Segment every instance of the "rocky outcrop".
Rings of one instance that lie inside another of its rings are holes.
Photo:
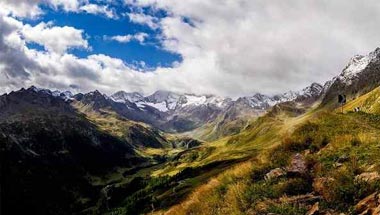
[[[289,165],[286,169],[288,175],[291,176],[297,176],[304,175],[307,171],[307,167],[305,158],[302,154],[298,153],[294,155],[293,155],[291,159],[291,161]]]
[[[379,215],[380,213],[380,193],[378,192],[376,192],[368,196],[362,200],[355,206],[355,210],[356,214],[365,215]]]

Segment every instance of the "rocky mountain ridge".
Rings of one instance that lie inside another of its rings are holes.
[[[290,101],[295,101],[302,102],[308,99],[316,100],[320,94],[322,87],[321,85],[314,83],[300,91],[290,91],[283,94],[272,96],[257,94],[251,97],[242,97],[235,100],[212,95],[183,94],[166,91],[157,91],[151,95],[145,97],[139,93],[135,92],[129,93],[122,91],[117,92],[110,96],[102,93],[97,90],[87,93],[79,93],[74,95],[68,91],[62,92],[39,88],[33,86],[28,89],[55,97],[71,103],[79,103],[88,108],[97,111],[111,110],[123,117],[130,120],[138,121],[147,123],[165,131],[174,132],[182,132],[192,130],[223,116],[233,120],[239,118],[240,113],[246,117],[248,113],[253,113],[253,117],[260,115],[270,108],[279,103]]]

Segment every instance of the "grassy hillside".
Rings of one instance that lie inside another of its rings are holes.
[[[237,165],[213,178],[203,185],[199,187],[184,201],[169,209],[156,212],[156,214],[265,214],[269,213],[282,214],[304,214],[313,207],[318,207],[320,212],[334,214],[344,213],[353,214],[361,213],[369,208],[355,207],[358,202],[373,193],[380,191],[380,160],[378,156],[380,152],[380,116],[377,108],[379,91],[377,89],[367,94],[362,96],[347,104],[344,109],[349,110],[354,106],[360,105],[365,112],[340,114],[339,110],[333,111],[320,108],[316,111],[311,111],[296,117],[291,117],[283,112],[261,118],[245,131],[238,135],[215,142],[209,145],[217,147],[215,155],[210,155],[209,159],[217,159],[228,155],[230,151],[233,156],[236,149],[244,149],[239,154],[246,152],[254,156],[250,160]],[[276,169],[281,173],[269,180],[267,174]],[[292,169],[296,160],[302,171],[296,172]],[[254,149],[257,153],[250,153],[249,149]]]
[[[352,111],[354,111],[355,108],[359,107],[361,111],[368,113],[380,113],[380,87],[377,87],[372,91],[360,97],[348,102],[343,108],[345,112]]]
[[[299,105],[293,102],[284,103],[276,106],[267,114],[249,122],[239,129],[237,133],[217,133],[218,139],[207,142],[202,142],[180,135],[164,133],[145,124],[127,120],[107,108],[96,110],[88,106],[74,103],[75,108],[81,112],[80,116],[97,132],[108,135],[113,141],[123,143],[137,157],[141,158],[141,162],[133,166],[121,164],[111,166],[101,174],[95,174],[89,171],[81,171],[75,180],[83,180],[86,184],[85,194],[91,197],[78,197],[78,211],[84,214],[211,214],[302,214],[318,206],[321,213],[339,214],[341,212],[348,214],[360,213],[355,205],[361,200],[372,193],[380,190],[380,160],[377,156],[380,152],[380,123],[379,100],[380,92],[378,88],[368,93],[350,101],[343,107],[344,115],[339,108],[331,109],[316,102],[312,107]],[[223,126],[231,125],[237,121],[227,121]],[[356,107],[361,107],[361,112],[351,112]],[[57,124],[64,121],[58,118]]]

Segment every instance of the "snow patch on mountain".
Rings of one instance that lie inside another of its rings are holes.
[[[178,105],[182,105],[182,107],[191,106],[211,105],[213,105],[219,108],[222,108],[226,106],[230,100],[229,98],[224,98],[211,95],[200,95],[188,94],[184,94],[183,97],[182,102]]]
[[[158,103],[145,103],[141,104],[140,102],[140,108],[143,104],[143,106],[149,106],[153,107],[162,112],[167,112],[169,110],[165,101]]]
[[[305,99],[315,97],[320,95],[323,89],[322,85],[321,85],[317,83],[313,83],[313,84],[299,91],[289,91],[285,93],[277,95],[271,96],[265,95],[258,93],[254,95],[251,97],[245,97],[239,98],[245,100],[248,102],[248,103],[252,108],[264,110],[274,106],[280,103],[291,101],[295,101],[298,99]]]
[[[379,60],[380,56],[380,48],[377,48],[376,50],[372,52],[365,56],[361,55],[357,55],[350,59],[349,63],[348,64],[343,70],[341,74],[335,79],[337,79],[349,85],[352,83],[352,79],[354,78],[366,68],[371,62]]]
[[[148,106],[152,107],[162,112],[174,111],[179,110],[182,108],[195,108],[199,106],[212,105],[218,108],[225,108],[232,99],[220,97],[209,95],[182,94],[166,91],[158,90],[150,96],[144,97],[140,97],[133,102],[139,107],[143,109]],[[123,101],[120,95],[116,97],[115,94],[111,97],[116,101]]]
[[[163,106],[163,102],[164,103],[167,110],[163,112],[165,112],[169,110],[173,110],[176,109],[177,105],[181,95],[179,94],[168,91],[158,90],[160,91],[157,91],[151,95],[144,98],[143,101],[145,101],[147,105],[153,106],[151,105],[154,104],[158,104],[158,107],[162,107],[159,109],[164,110]]]
[[[56,90],[52,91],[48,89],[40,88],[33,86],[32,86],[27,90],[32,90],[36,92],[44,93],[52,96],[61,98],[66,101],[68,100],[72,100],[73,99],[73,95],[70,91],[66,91],[60,92],[62,91]]]
[[[126,103],[127,101],[132,102],[136,102],[142,100],[144,97],[140,93],[136,92],[126,93],[128,92],[122,91],[118,91],[110,96],[110,98],[116,102],[122,103]]]

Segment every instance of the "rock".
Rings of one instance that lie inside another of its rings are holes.
[[[356,176],[355,179],[357,181],[361,181],[372,182],[380,180],[380,174],[377,172],[366,172]]]
[[[380,193],[376,192],[368,196],[359,202],[355,207],[355,211],[357,214],[364,215],[379,215],[380,213]]]
[[[278,178],[282,176],[286,175],[286,171],[285,171],[281,168],[278,168],[274,169],[269,172],[265,175],[265,179],[266,181]]]
[[[306,161],[304,156],[302,154],[298,153],[294,155],[293,155],[291,159],[290,165],[287,167],[287,171],[288,175],[304,175],[307,171]]]
[[[316,203],[312,206],[312,208],[305,214],[308,215],[316,215],[318,213],[319,209],[319,202],[318,202]]]

